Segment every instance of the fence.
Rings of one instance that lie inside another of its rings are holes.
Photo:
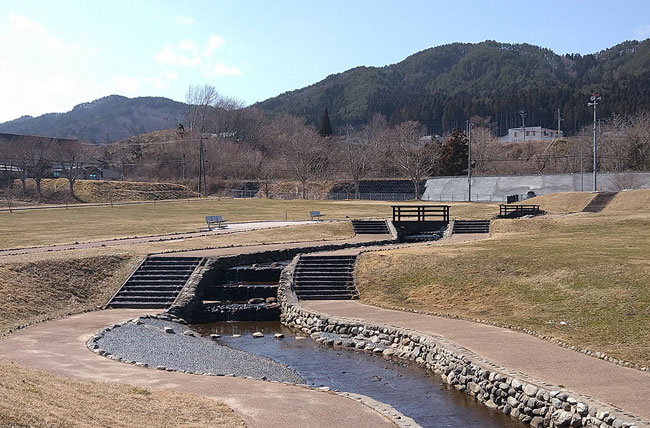
[[[385,193],[359,193],[359,200],[391,201],[408,201],[415,200],[414,193]],[[306,193],[306,199],[315,200],[355,200],[354,192],[348,193],[328,193],[327,195],[311,193]],[[450,202],[462,202],[467,201],[467,193],[454,194],[452,193],[448,194],[444,193],[434,194],[429,193],[427,201]],[[252,198],[259,194],[264,195],[262,191],[232,189],[227,189],[222,192],[224,196],[236,198]],[[472,202],[507,202],[506,196],[487,194],[472,194]],[[299,192],[274,192],[271,196],[275,199],[302,199],[302,194]],[[527,194],[520,194],[518,200],[521,201],[527,199]]]

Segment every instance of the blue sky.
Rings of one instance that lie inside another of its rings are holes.
[[[558,53],[593,53],[625,40],[650,38],[650,0],[483,1],[475,0],[438,1],[338,0],[316,1],[161,1],[134,0],[126,1],[16,1],[0,0],[0,122],[21,116],[68,111],[76,104],[112,94],[130,96],[164,96],[183,102],[189,84],[212,84],[222,94],[238,98],[249,104],[316,82],[327,76],[359,65],[380,66],[397,62],[422,49],[452,42],[477,42],[489,39],[505,42],[524,42],[544,46]]]

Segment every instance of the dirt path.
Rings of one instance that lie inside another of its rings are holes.
[[[216,228],[210,231],[202,231],[182,233],[154,235],[139,237],[115,239],[87,242],[45,246],[4,250],[0,250],[0,256],[38,253],[102,247],[127,245],[154,242],[160,242],[225,234],[230,233],[274,228],[307,224],[316,224],[316,221],[265,221],[261,222],[230,223],[220,228]]]
[[[378,308],[353,301],[305,301],[301,303],[304,307],[335,316],[356,319],[420,331],[430,335],[442,337],[493,363],[551,385],[563,385],[566,389],[625,410],[650,421],[650,374],[624,367],[588,356],[578,352],[563,348],[533,336],[505,329],[467,321]]]
[[[330,392],[322,392],[291,385],[238,378],[203,376],[156,370],[117,362],[94,354],[86,346],[86,342],[92,335],[105,326],[130,319],[148,312],[136,310],[103,310],[74,316],[60,320],[44,323],[19,331],[0,341],[0,358],[26,366],[67,377],[108,382],[117,382],[142,387],[167,389],[198,394],[223,401],[241,415],[250,427],[330,427],[334,428],[345,427],[371,428],[376,427],[396,427],[393,423],[363,404]]]

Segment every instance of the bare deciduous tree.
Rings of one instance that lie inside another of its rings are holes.
[[[376,130],[370,127],[366,127],[363,131],[355,134],[349,130],[345,137],[340,141],[341,159],[341,163],[353,182],[355,199],[359,199],[360,195],[359,189],[360,181],[370,173],[379,155],[380,140],[377,135]]]
[[[432,173],[438,156],[437,143],[423,141],[422,139],[426,134],[426,130],[424,126],[418,122],[410,121],[401,123],[395,130],[394,139],[390,152],[395,163],[404,174],[412,181],[414,186],[416,199],[420,199],[420,185],[421,181]]]
[[[53,140],[51,138],[43,137],[25,137],[23,140],[23,148],[24,148],[29,170],[31,177],[36,182],[37,198],[37,202],[40,203],[42,198],[42,193],[41,186],[42,180],[47,174],[51,170],[52,164],[51,160]]]
[[[306,185],[309,180],[322,174],[327,168],[327,158],[322,146],[322,140],[315,130],[306,126],[304,119],[286,115],[283,115],[274,122],[275,133],[275,137],[282,147],[282,152],[293,175],[299,181],[301,188],[301,197],[306,200]]]
[[[84,169],[90,164],[91,158],[89,147],[79,140],[69,140],[60,142],[53,151],[55,161],[61,168],[63,175],[67,178],[69,185],[69,192],[71,197],[77,199],[74,190],[74,186],[79,176],[83,173]]]

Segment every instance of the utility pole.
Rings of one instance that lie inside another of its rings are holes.
[[[185,180],[185,156],[182,149],[181,150],[181,179],[184,180]]]
[[[468,137],[468,165],[467,169],[468,173],[468,202],[471,202],[472,198],[471,197],[472,172],[471,155],[471,130],[472,124],[470,120],[467,121]]]
[[[208,195],[207,188],[207,176],[205,162],[206,164],[206,153],[205,148],[206,147],[202,146],[202,150],[203,156],[202,155],[203,162],[203,166],[202,170],[203,174],[204,197],[206,197],[206,199]]]
[[[520,110],[519,113],[521,117],[522,121],[522,128],[523,140],[525,143],[525,132],[526,134],[525,125],[525,121],[526,113],[524,110]]]
[[[599,94],[595,93],[591,95],[590,100],[587,105],[589,106],[593,106],[593,164],[593,192],[597,192],[597,109],[598,101],[602,100],[602,98]]]
[[[562,136],[561,131],[561,121],[565,119],[562,119],[561,116],[561,111],[558,107],[557,112],[557,116],[558,138]]]
[[[203,160],[203,139],[201,135],[200,139],[199,154],[199,161],[198,182],[198,192],[199,196],[201,196],[203,187],[202,185],[203,175],[203,169],[204,165]]]
[[[580,163],[581,183],[581,192],[584,192],[584,177],[583,158],[583,150],[581,146],[580,151]]]

